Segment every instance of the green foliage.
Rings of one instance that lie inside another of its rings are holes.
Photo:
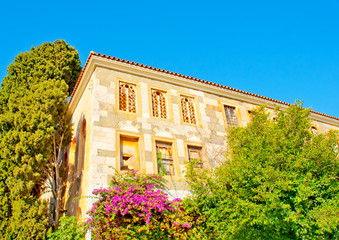
[[[166,168],[162,162],[162,154],[163,153],[159,152],[157,154],[157,164],[159,171],[159,175],[164,176],[166,175]]]
[[[196,213],[198,218],[200,230],[206,233],[210,238],[219,239],[338,239],[339,213],[339,167],[337,145],[339,141],[338,132],[331,131],[315,135],[310,132],[309,110],[303,109],[301,103],[297,102],[286,110],[278,112],[275,120],[270,120],[263,107],[255,111],[253,121],[245,127],[236,127],[231,129],[227,137],[230,149],[227,162],[223,163],[213,170],[208,169],[199,172],[192,170],[188,172],[187,179],[190,183],[193,195],[185,203],[191,213]]]
[[[17,198],[17,200],[12,201],[12,215],[10,219],[10,223],[7,230],[7,234],[3,235],[3,237],[6,236],[6,239],[44,239],[46,230],[47,222],[46,214],[48,210],[47,204],[43,203],[37,199],[32,197],[28,197],[24,198]]]
[[[78,223],[77,222],[75,217],[74,216],[68,217],[65,216],[60,218],[59,226],[57,230],[49,234],[48,237],[49,240],[80,240],[85,239],[85,231],[84,226]]]
[[[42,187],[47,177],[46,166],[48,166],[55,155],[53,147],[53,142],[59,143],[62,135],[64,146],[70,139],[70,130],[65,115],[67,107],[67,98],[75,83],[80,72],[81,68],[77,51],[64,42],[58,40],[53,43],[46,43],[36,48],[32,48],[30,52],[21,53],[15,59],[14,63],[8,66],[8,75],[4,78],[0,92],[0,228],[0,234],[8,239],[42,239],[47,225],[47,205],[39,199]]]
[[[88,228],[92,230],[92,236],[96,239],[188,239],[195,233],[191,229],[191,217],[187,215],[182,207],[180,199],[169,200],[167,194],[160,190],[155,188],[156,186],[162,188],[165,182],[161,176],[157,175],[148,175],[131,171],[123,174],[116,174],[107,190],[103,188],[94,190],[94,194],[99,196],[99,200],[93,204],[92,208],[88,213],[90,217],[86,223]]]

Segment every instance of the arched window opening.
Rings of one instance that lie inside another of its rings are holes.
[[[311,129],[311,133],[315,135],[318,135],[319,133],[318,129],[314,126],[312,126]]]
[[[124,82],[120,82],[119,85],[119,110],[120,110],[128,112],[136,113],[136,86],[133,84],[126,83]]]
[[[76,139],[74,136],[71,143],[71,149],[74,150],[76,145]]]
[[[152,109],[153,115],[154,117],[158,117],[166,119],[167,117],[167,111],[166,96],[165,98],[166,92],[152,89]]]
[[[76,217],[77,221],[78,221],[82,219],[82,211],[80,207],[78,207]]]
[[[194,103],[194,98],[192,97],[185,96],[181,96],[181,105],[182,109],[183,121],[186,123],[196,124],[195,110]]]
[[[84,165],[85,158],[85,154],[86,148],[85,150],[86,140],[86,119],[84,119],[81,126],[79,140],[79,145],[78,158],[77,173],[79,176],[82,172]]]

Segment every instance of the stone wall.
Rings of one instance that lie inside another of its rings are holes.
[[[80,177],[72,175],[72,168],[76,168],[77,152],[72,153],[70,148],[70,165],[70,169],[66,207],[70,215],[75,215],[80,207],[83,215],[90,207],[91,203],[89,199],[71,200],[76,196],[90,196],[93,189],[100,187],[106,187],[114,173],[112,168],[118,168],[120,159],[120,136],[129,136],[137,138],[139,142],[140,170],[149,173],[157,173],[157,167],[155,149],[155,140],[170,141],[173,145],[173,152],[176,176],[168,177],[171,197],[183,197],[189,192],[188,186],[182,180],[187,159],[187,144],[201,146],[206,166],[212,167],[225,160],[225,154],[227,150],[227,130],[226,117],[224,111],[224,105],[236,107],[236,112],[240,126],[244,126],[251,120],[248,111],[258,106],[245,102],[192,89],[175,84],[158,81],[132,74],[117,71],[102,67],[96,67],[74,112],[71,121],[74,125],[74,136],[78,140],[81,123],[85,118],[87,123],[87,130],[85,160],[83,172]],[[137,91],[137,113],[122,112],[118,108],[118,80],[135,84]],[[151,99],[149,95],[151,88],[158,88],[167,92],[168,109],[169,119],[161,119],[153,117],[151,113]],[[180,102],[180,93],[195,98],[197,124],[189,124],[183,123]],[[322,133],[334,127],[324,123],[314,122],[314,126]],[[271,117],[274,118],[274,109],[269,109]]]

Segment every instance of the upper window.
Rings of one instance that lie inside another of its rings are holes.
[[[181,96],[181,106],[182,110],[183,122],[187,123],[196,124],[196,116],[194,102],[194,98],[192,97],[185,96]]]
[[[317,128],[313,126],[312,125],[311,130],[312,134],[317,135],[319,132]]]
[[[119,110],[125,111],[127,112],[136,113],[136,85],[124,82],[119,82]]]
[[[169,175],[174,176],[175,172],[174,168],[174,164],[172,148],[172,143],[157,141],[156,142],[156,149],[157,159],[157,163],[158,173],[163,172],[166,174],[164,175]]]
[[[225,105],[224,107],[226,118],[227,123],[228,127],[237,126],[239,125],[238,120],[236,113],[236,108],[234,107]]]
[[[253,121],[253,111],[248,110],[247,113],[248,111],[249,120],[252,121]]]
[[[187,147],[189,162],[197,161],[197,167],[202,169],[203,168],[202,153],[202,147],[189,145]]]
[[[153,89],[151,90],[152,96],[152,113],[154,117],[157,117],[167,119],[168,117],[166,99],[166,92],[164,91]]]

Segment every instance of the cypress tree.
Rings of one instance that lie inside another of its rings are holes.
[[[48,204],[40,199],[43,187],[51,171],[58,171],[51,165],[54,161],[56,152],[63,146],[69,142],[71,132],[66,120],[67,99],[73,88],[81,70],[78,52],[64,41],[58,40],[53,43],[45,43],[24,53],[19,54],[8,68],[8,75],[4,78],[0,92],[0,234],[6,239],[43,239],[46,233],[47,226],[56,222],[49,222]]]

